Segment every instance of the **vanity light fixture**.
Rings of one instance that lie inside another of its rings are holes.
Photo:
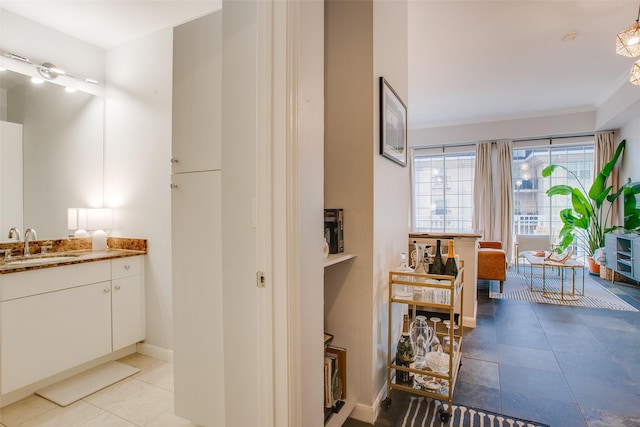
[[[98,85],[99,83],[97,80],[89,78],[77,76],[70,74],[59,68],[50,62],[43,62],[39,64],[35,63],[30,59],[24,56],[18,55],[17,54],[0,50],[1,55],[7,58],[31,65],[37,69],[39,75],[44,79],[50,81],[54,80],[60,76],[63,76],[83,82]]]
[[[37,85],[41,84],[45,82],[46,81],[40,78],[35,77],[31,77],[30,81],[34,84],[38,84]]]
[[[38,71],[40,75],[44,78],[48,80],[52,80],[57,78],[58,76],[67,74],[64,71],[58,68],[54,64],[47,62],[45,62],[38,67]]]

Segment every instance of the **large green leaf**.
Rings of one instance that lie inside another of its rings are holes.
[[[624,150],[626,144],[626,140],[622,140],[616,149],[615,153],[611,160],[606,164],[603,167],[596,177],[588,193],[590,198],[594,200],[600,200],[600,204],[597,206],[601,206],[602,202],[606,196],[601,196],[605,188],[606,182],[619,158]]]
[[[547,196],[552,197],[550,196],[561,195],[571,195],[573,191],[573,187],[567,185],[561,184],[560,185],[556,185],[549,188],[546,192]]]
[[[590,220],[594,215],[594,210],[590,201],[586,197],[579,189],[573,187],[571,194],[571,199],[573,208],[576,212],[583,217],[587,217],[587,220]]]
[[[551,164],[549,165],[543,169],[541,173],[542,177],[549,177],[552,173],[557,167],[561,167],[559,165]]]

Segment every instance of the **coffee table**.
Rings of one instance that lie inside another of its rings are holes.
[[[577,268],[584,269],[584,265],[572,258],[566,260],[562,262],[557,262],[545,259],[545,256],[537,256],[538,251],[526,251],[521,253],[530,264],[530,272],[529,279],[531,291],[542,292],[543,296],[564,301],[575,301],[584,295],[584,273],[582,276],[582,282],[581,293],[576,290],[575,276]],[[546,280],[547,276],[546,271],[547,267],[551,267],[558,270],[560,278],[560,287],[559,291],[551,291],[546,288]],[[542,289],[538,290],[533,288],[533,267],[542,267]],[[571,286],[570,290],[565,290],[565,270],[571,269]]]

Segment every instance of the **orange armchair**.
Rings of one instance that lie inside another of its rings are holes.
[[[478,243],[477,278],[485,280],[496,280],[500,282],[500,293],[503,293],[503,283],[506,279],[506,271],[507,265],[505,252],[502,248],[502,243],[498,241],[479,241]]]

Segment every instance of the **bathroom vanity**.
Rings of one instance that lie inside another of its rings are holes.
[[[117,352],[145,339],[144,250],[111,249],[103,252],[95,252],[79,250],[49,253],[20,260],[3,260],[0,264],[0,393],[3,397],[0,407],[8,404],[7,393],[29,394],[52,378],[59,379],[59,374],[111,355],[123,357]]]

